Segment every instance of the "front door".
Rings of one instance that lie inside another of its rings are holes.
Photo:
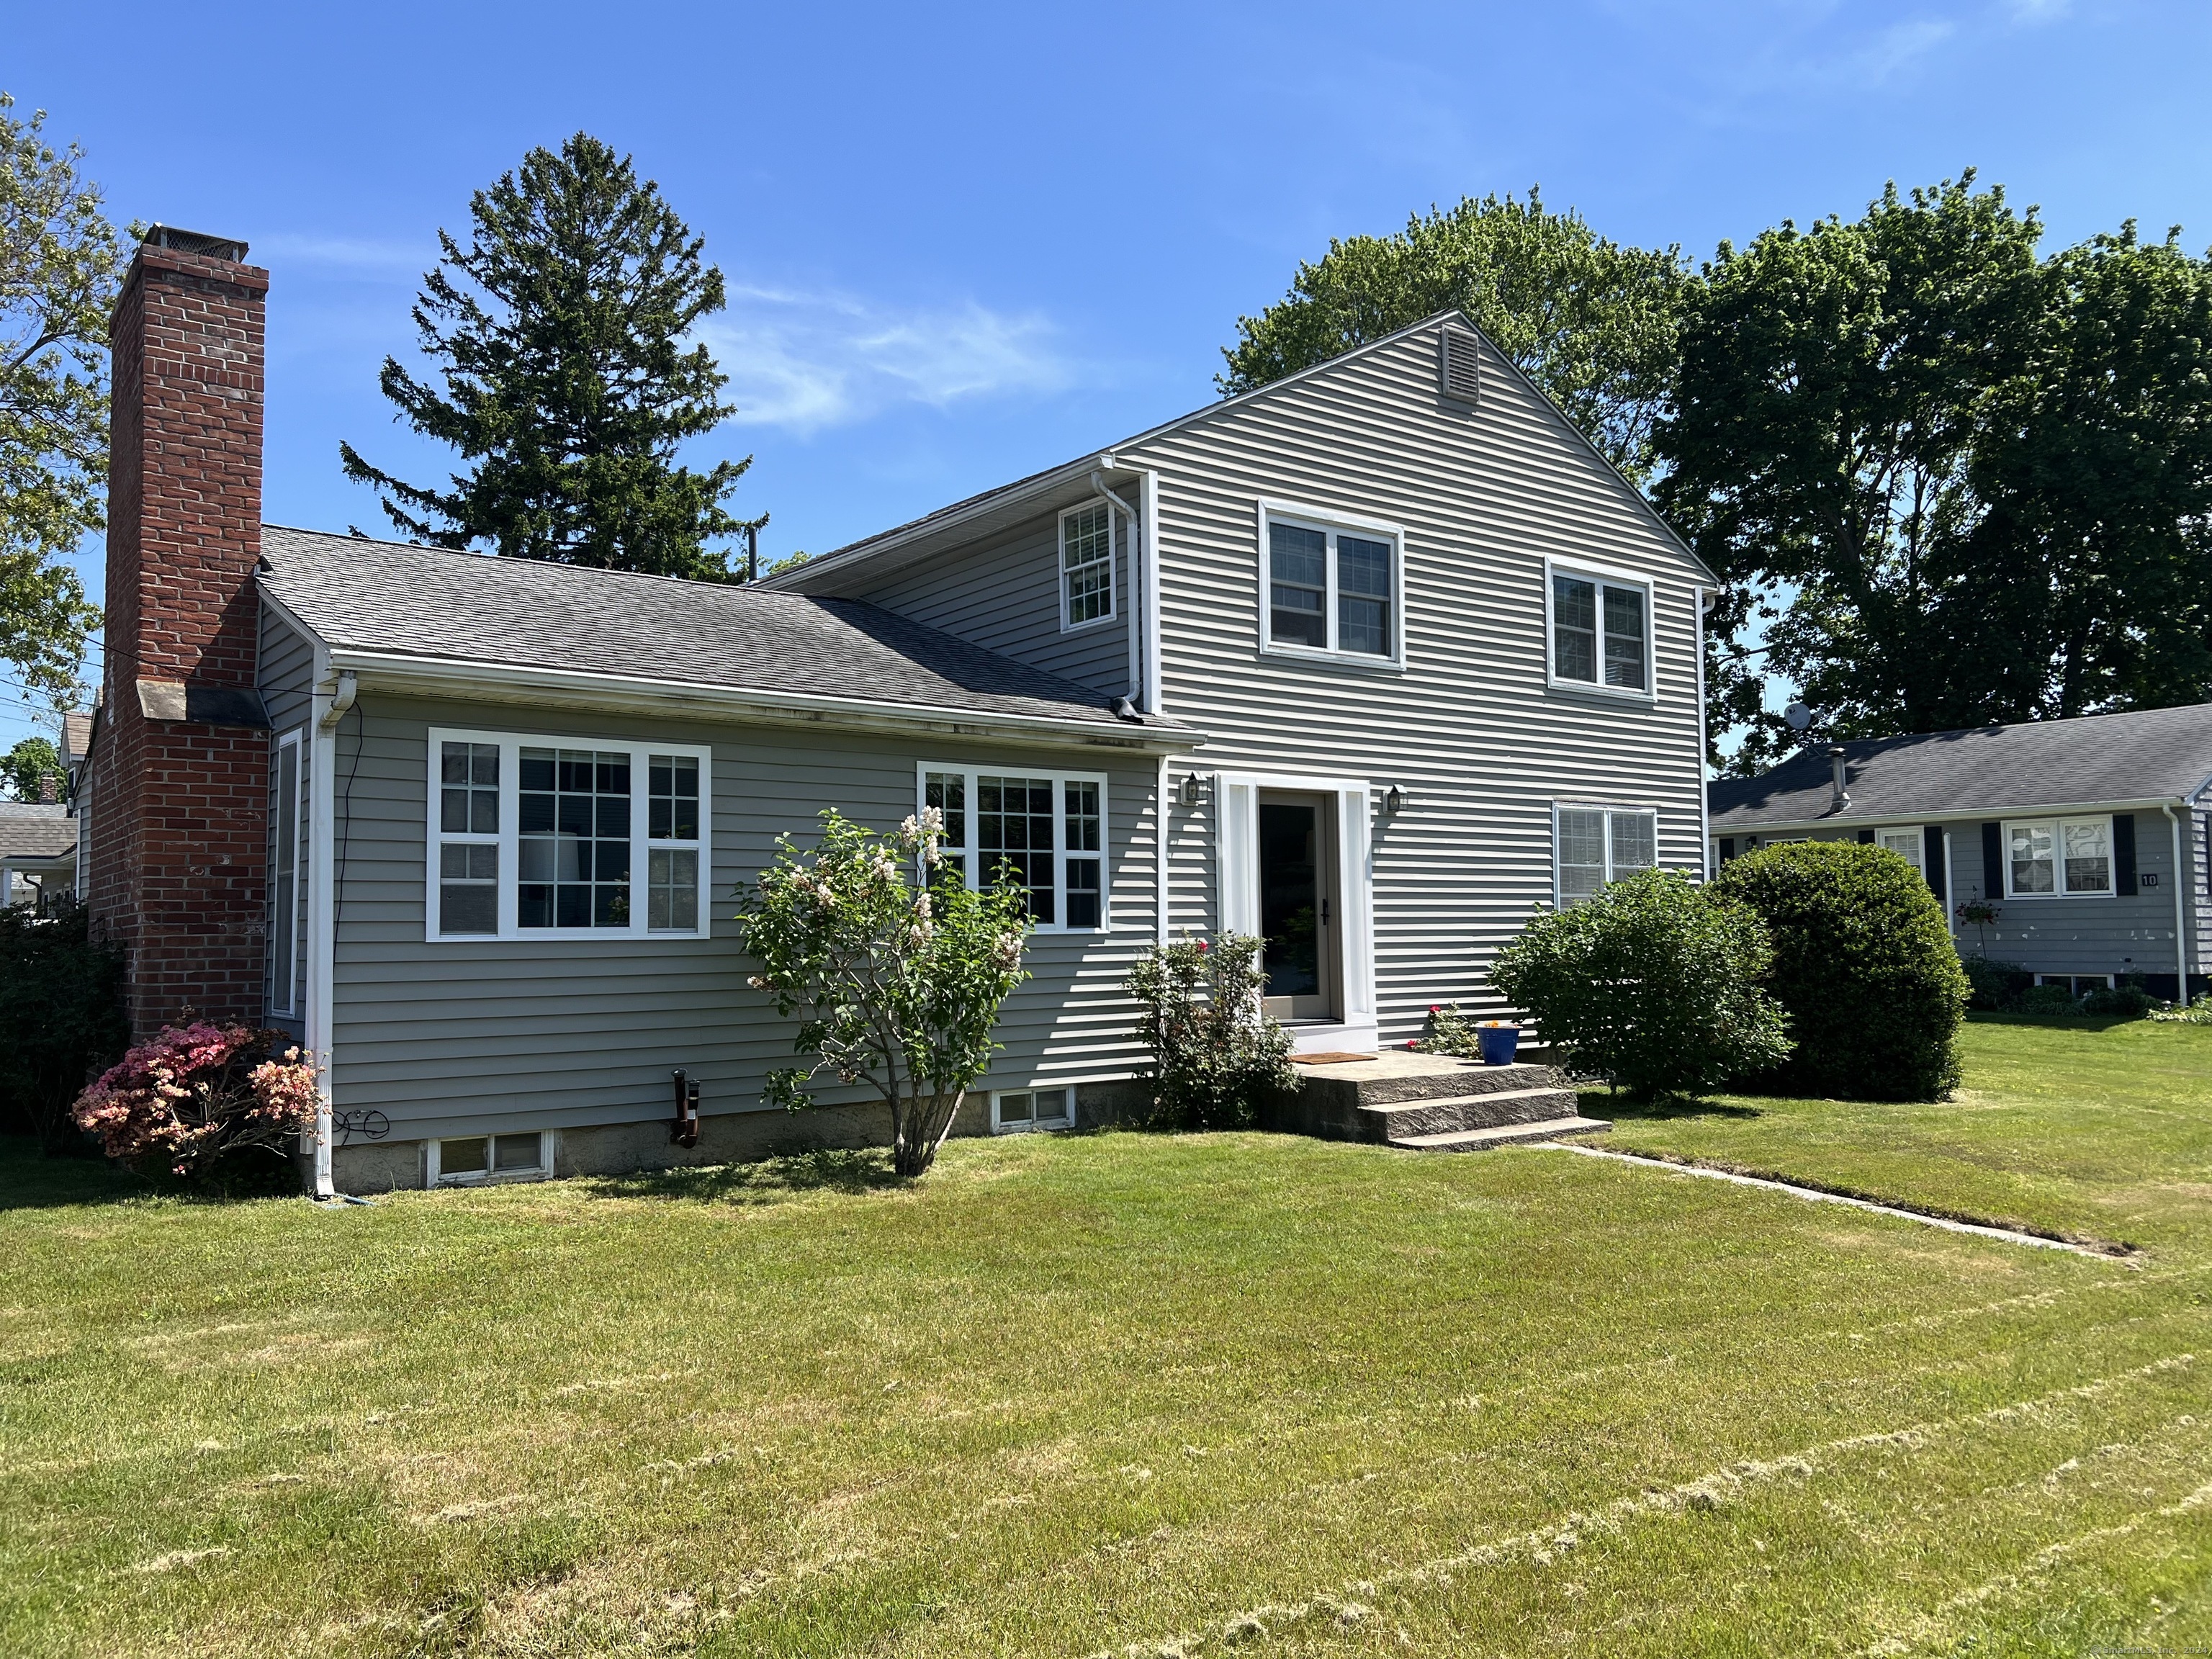
[[[1258,796],[1259,909],[1263,941],[1264,1006],[1267,1014],[1280,1019],[1333,1019],[1338,1018],[1335,871],[1332,796],[1261,792]]]

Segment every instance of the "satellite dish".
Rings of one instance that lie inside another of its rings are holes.
[[[1812,711],[1807,704],[1801,701],[1790,703],[1785,710],[1784,718],[1790,726],[1794,730],[1801,732],[1808,729],[1812,720]]]

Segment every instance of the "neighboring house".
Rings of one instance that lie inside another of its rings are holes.
[[[1782,841],[1844,838],[1885,846],[1909,859],[1943,902],[1961,950],[2021,964],[2044,980],[2084,988],[2138,975],[2149,990],[2167,999],[2206,989],[2208,925],[2212,925],[2212,703],[1864,741],[1804,751],[1756,778],[1717,780],[1708,789],[1715,857],[1722,861]],[[1997,919],[1980,925],[1959,918],[1960,905],[1994,905]]]
[[[970,878],[1010,864],[1030,891],[1037,931],[963,1132],[1098,1120],[1127,1103],[1143,1055],[1125,975],[1146,947],[1231,929],[1264,936],[1269,1001],[1304,1051],[1366,1051],[1417,1035],[1436,1002],[1488,1002],[1483,967],[1540,903],[1575,901],[1631,867],[1704,865],[1699,619],[1712,577],[1554,408],[1464,320],[1452,314],[744,588],[489,559],[259,524],[264,273],[234,244],[157,228],[138,254],[117,310],[109,680],[84,773],[90,905],[130,957],[133,1017],[141,1029],[193,1010],[284,1024],[328,1063],[322,1180],[350,1188],[744,1155],[800,1135],[858,1139],[883,1133],[866,1097],[806,1121],[757,1109],[765,1073],[790,1061],[794,1027],[748,987],[732,913],[781,834],[807,837],[824,808],[886,829],[925,805],[942,809]],[[668,1145],[672,1072],[701,1084],[707,1122],[696,1150]]]
[[[0,892],[8,906],[49,902],[74,890],[78,825],[61,804],[0,802]]]

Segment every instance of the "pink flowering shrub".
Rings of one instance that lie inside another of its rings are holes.
[[[77,1126],[99,1136],[108,1156],[137,1164],[164,1164],[179,1176],[194,1175],[234,1152],[257,1147],[283,1153],[286,1140],[313,1122],[317,1109],[316,1071],[313,1061],[281,1031],[198,1022],[164,1030],[133,1048],[79,1096],[72,1112]]]

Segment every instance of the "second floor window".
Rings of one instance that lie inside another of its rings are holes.
[[[1551,573],[1551,675],[1555,683],[1585,684],[1616,692],[1646,693],[1650,690],[1650,591],[1644,585],[1556,569]]]
[[[1267,510],[1264,518],[1266,536],[1262,568],[1264,641],[1271,649],[1322,653],[1348,659],[1398,663],[1401,659],[1398,537],[1394,531],[1330,526],[1324,519],[1306,522]]]
[[[1112,510],[1104,502],[1093,502],[1062,514],[1060,521],[1060,575],[1063,629],[1071,629],[1111,618],[1115,615],[1114,545]]]

